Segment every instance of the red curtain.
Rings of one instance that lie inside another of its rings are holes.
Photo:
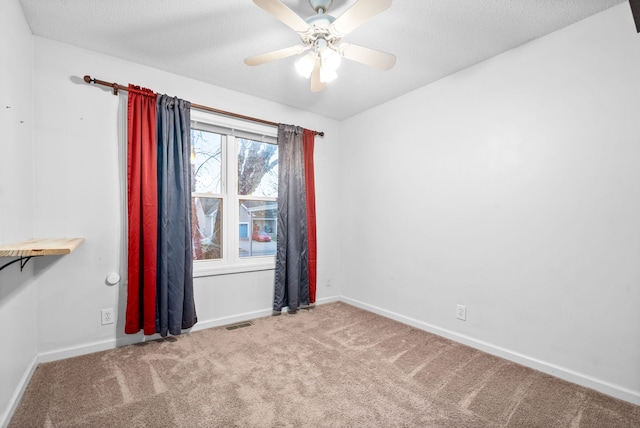
[[[314,165],[314,152],[315,132],[310,130],[305,129],[303,135],[304,164],[306,193],[307,215],[308,251],[308,266],[309,288],[309,294],[310,304],[314,304],[316,300],[317,253],[316,234],[316,217],[315,194]]]
[[[127,165],[128,185],[128,211],[129,215],[128,226],[128,292],[126,312],[125,333],[134,334],[143,328],[145,336],[156,333],[156,282],[157,260],[157,218],[158,206],[156,136],[156,94],[147,89],[129,85],[128,92],[128,161]]]

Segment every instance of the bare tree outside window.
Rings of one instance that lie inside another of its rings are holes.
[[[192,178],[192,230],[193,256],[194,260],[201,260],[218,259],[222,257],[222,199],[215,196],[220,196],[222,192],[222,136],[215,133],[191,129],[191,140],[192,152],[191,156]]]
[[[278,159],[277,145],[244,139],[239,139],[238,150],[238,195],[245,195],[277,197]]]

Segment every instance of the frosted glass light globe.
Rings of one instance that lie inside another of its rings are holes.
[[[298,60],[295,64],[296,69],[299,74],[306,78],[310,77],[315,65],[317,59],[315,53],[310,52]]]

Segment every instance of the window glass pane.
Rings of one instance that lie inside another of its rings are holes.
[[[278,181],[278,154],[277,145],[240,138],[238,138],[238,195],[255,196],[277,197]]]
[[[264,256],[269,255],[271,256],[276,254],[277,222],[277,201],[270,201],[241,200],[239,203],[239,239],[240,244],[239,253],[240,257]]]
[[[202,260],[219,259],[223,257],[222,246],[222,199],[217,198],[199,197],[192,197],[192,230],[193,252],[194,260]]]
[[[194,129],[191,130],[192,158],[192,192],[199,193],[221,194],[222,152],[222,136],[216,133]]]

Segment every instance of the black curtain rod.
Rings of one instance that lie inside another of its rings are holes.
[[[244,120],[265,124],[271,126],[278,127],[278,123],[257,118],[217,109],[210,107],[193,103],[191,103],[191,107],[193,108],[210,112],[217,114],[233,117]],[[116,83],[112,83],[90,77],[89,75],[84,75],[84,81],[89,84],[93,83],[113,88],[113,94],[117,95],[119,91],[128,91],[128,87]],[[319,136],[324,137],[324,131],[312,131]]]

